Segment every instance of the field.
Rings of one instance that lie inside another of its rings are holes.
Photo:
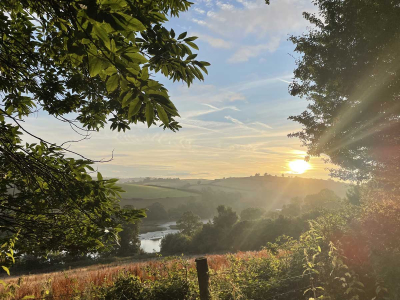
[[[96,292],[96,288],[111,286],[122,272],[132,274],[139,277],[142,281],[147,280],[159,280],[160,278],[153,277],[156,271],[161,276],[165,276],[166,270],[171,269],[174,265],[179,264],[179,269],[187,268],[188,272],[194,274],[195,268],[195,264],[193,256],[182,259],[166,260],[158,258],[141,262],[104,265],[96,265],[91,267],[37,275],[23,276],[20,288],[16,290],[15,298],[4,298],[7,299],[22,299],[24,296],[33,295],[35,299],[97,299],[93,296],[88,296],[91,298],[79,298]],[[231,267],[232,259],[240,259],[242,260],[267,258],[269,255],[267,251],[240,252],[231,256],[223,255],[206,255],[211,272],[227,270]],[[17,283],[18,279],[14,279],[6,280],[8,284]]]
[[[175,189],[144,185],[134,184],[119,184],[125,192],[122,194],[122,198],[126,199],[137,198],[145,199],[168,198],[166,197],[174,198],[194,196],[196,194],[188,192]]]
[[[205,189],[210,189],[215,192],[231,193],[240,194],[240,204],[235,208],[240,210],[247,207],[261,207],[267,210],[273,210],[281,208],[285,204],[289,203],[292,198],[297,197],[304,197],[308,195],[318,193],[323,189],[331,189],[341,198],[345,197],[348,186],[347,184],[330,180],[321,180],[296,177],[280,177],[267,175],[269,176],[264,176],[207,180],[194,179],[186,180],[173,179],[169,180],[152,180],[145,182],[119,184],[126,192],[122,194],[122,198],[121,205],[131,205],[138,208],[142,208],[147,207],[155,202],[160,202],[168,209],[197,199],[201,199],[201,192]]]

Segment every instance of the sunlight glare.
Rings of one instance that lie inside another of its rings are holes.
[[[289,164],[288,164],[292,172],[296,174],[302,174],[308,170],[311,169],[311,165],[307,162],[303,160],[296,160],[289,162]]]

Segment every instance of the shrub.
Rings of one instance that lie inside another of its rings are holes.
[[[181,233],[175,233],[173,234],[169,234],[164,237],[161,242],[161,253],[164,254],[175,254],[179,253],[180,254],[189,252],[191,239],[188,236]]]

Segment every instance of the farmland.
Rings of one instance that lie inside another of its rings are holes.
[[[134,184],[119,184],[125,192],[122,194],[122,198],[126,199],[137,198],[148,199],[163,198],[172,197],[170,198],[188,197],[193,196],[196,194],[188,192],[175,189],[163,188],[164,187],[153,186]]]

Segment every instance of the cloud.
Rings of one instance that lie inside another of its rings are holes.
[[[232,122],[239,125],[244,125],[244,123],[230,116],[225,116],[224,118],[231,121]]]
[[[279,81],[284,82],[289,84],[293,83],[290,81],[279,78],[278,79]]]
[[[206,12],[204,10],[196,7],[195,9],[194,7],[194,11],[200,14],[204,14]]]
[[[215,48],[220,48],[227,49],[232,48],[232,43],[220,38],[216,38],[209,35],[198,33],[196,33],[198,32],[190,34],[193,36],[196,36],[200,38],[200,40],[206,42],[210,45]]]
[[[226,110],[240,111],[237,107],[233,106],[227,106],[219,108],[209,104],[203,104],[203,105],[208,107],[212,109],[211,110],[207,110],[193,111],[186,112],[182,114],[182,117],[186,119],[200,116],[205,115],[216,112]]]
[[[290,33],[296,33],[305,29],[306,26],[310,24],[301,16],[303,11],[315,12],[316,10],[310,1],[304,0],[281,0],[273,2],[269,5],[265,5],[265,0],[252,0],[247,1],[243,0],[239,1],[241,7],[234,8],[232,4],[227,4],[217,1],[217,6],[220,10],[207,13],[207,18],[201,23],[212,31],[226,37],[231,37],[236,39],[245,37],[249,35],[254,35],[260,38],[269,35],[277,36],[280,35],[286,35]],[[227,27],[226,23],[230,24]]]
[[[207,23],[205,21],[199,20],[195,18],[192,18],[192,21],[200,25],[206,25]]]
[[[235,111],[239,111],[241,110],[234,106],[228,106],[220,108],[218,108],[212,105],[208,104],[204,104],[202,105],[207,106],[215,110],[216,111],[218,111],[226,109],[230,109]]]
[[[280,41],[280,37],[273,37],[269,42],[265,44],[261,44],[253,46],[241,46],[228,60],[228,62],[233,63],[245,62],[249,60],[250,58],[259,56],[261,54],[265,51],[273,52],[276,51],[279,46]]]
[[[193,84],[189,89],[184,86],[180,86],[173,96],[173,99],[178,100],[184,100],[181,102],[188,103],[188,102],[209,103],[234,102],[239,101],[246,101],[246,97],[241,93],[233,88],[218,88],[213,85],[209,85]]]
[[[252,124],[261,126],[268,129],[272,129],[272,127],[268,125],[261,122],[253,122]]]
[[[227,10],[231,11],[234,10],[234,6],[231,4],[227,4],[220,1],[217,1],[216,3],[218,7],[219,7],[223,10]]]

